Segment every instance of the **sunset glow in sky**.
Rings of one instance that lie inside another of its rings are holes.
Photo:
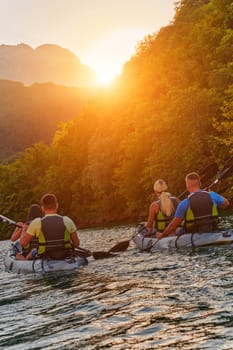
[[[106,83],[120,73],[123,65],[134,54],[136,46],[146,35],[155,33],[162,27],[168,25],[174,15],[174,0],[48,0],[0,0],[0,44],[14,45],[24,43],[34,48],[43,44],[56,44],[70,50],[85,64],[91,67],[97,74],[102,83]]]

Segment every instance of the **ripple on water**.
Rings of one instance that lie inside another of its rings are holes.
[[[91,349],[177,349],[181,350],[202,349],[231,349],[233,342],[232,270],[233,258],[232,247],[201,249],[197,251],[175,252],[141,253],[131,245],[129,249],[113,258],[100,260],[89,259],[89,265],[78,271],[67,274],[54,274],[42,276],[26,275],[16,275],[5,273],[2,264],[0,278],[0,304],[1,310],[0,333],[0,348],[9,349]],[[82,245],[92,250],[107,250],[117,242],[125,239],[132,234],[129,228],[119,227],[114,229],[86,230],[81,233]],[[0,251],[2,255],[8,243],[1,242]]]

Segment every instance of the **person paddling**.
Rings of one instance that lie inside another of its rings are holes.
[[[20,238],[24,236],[31,221],[35,219],[36,218],[40,218],[44,215],[43,214],[39,205],[37,204],[32,204],[29,209],[26,221],[24,223],[22,222],[17,222],[18,228],[17,226],[11,236],[11,241],[16,243],[13,244],[16,248],[17,251],[18,242],[17,242]],[[36,253],[36,249],[38,245],[37,239],[33,238],[30,242],[30,243],[25,246],[22,252],[17,254],[17,258],[20,259],[25,259],[29,260],[33,258],[33,255],[37,254]],[[21,247],[18,248],[21,249]]]
[[[157,231],[156,238],[160,239],[170,235],[175,235],[178,227],[184,222],[183,226],[182,233],[189,232],[211,232],[217,228],[218,214],[218,208],[226,209],[229,205],[229,200],[215,192],[210,191],[210,192],[202,190],[201,187],[201,183],[199,174],[195,172],[190,172],[192,173],[187,174],[185,179],[187,191],[191,194],[186,198],[179,203],[175,213],[175,215],[171,222],[165,229],[162,233]]]
[[[180,200],[172,195],[167,191],[168,187],[166,182],[162,179],[158,179],[154,184],[154,189],[155,193],[159,200],[153,202],[150,206],[148,219],[145,225],[148,230],[147,236],[151,235],[153,228],[159,231],[163,231],[172,219],[174,215],[177,206]]]
[[[37,258],[48,258],[52,259],[59,260],[63,259],[72,255],[73,248],[78,248],[80,243],[77,232],[76,226],[70,218],[66,216],[62,216],[57,213],[58,207],[58,202],[56,196],[53,194],[45,194],[41,199],[41,208],[44,214],[44,218],[37,218],[32,221],[28,227],[27,231],[24,235],[20,240],[21,247],[25,247],[35,236],[38,240]]]
[[[22,237],[26,232],[29,225],[32,220],[38,217],[42,217],[43,215],[43,214],[39,205],[37,204],[32,204],[29,209],[26,220],[25,222],[17,222],[17,226],[18,225],[13,232],[11,236],[11,241],[14,242]]]

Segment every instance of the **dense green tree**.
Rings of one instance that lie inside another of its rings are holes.
[[[79,225],[91,225],[128,219],[135,220],[146,218],[149,204],[153,197],[153,184],[156,179],[161,177],[168,181],[170,191],[176,195],[184,190],[184,175],[190,171],[199,171],[215,160],[221,165],[233,152],[232,126],[233,118],[233,66],[232,55],[233,33],[233,8],[231,0],[182,0],[175,2],[176,12],[173,22],[158,32],[147,36],[138,46],[135,54],[124,67],[122,74],[110,89],[98,89],[76,116],[72,115],[72,121],[65,121],[58,129],[50,146],[38,144],[25,152],[15,162],[0,167],[1,212],[8,214],[15,218],[22,218],[32,200],[36,202],[45,191],[55,192],[58,197],[61,212],[71,215]],[[226,183],[225,195],[232,196],[230,177]],[[27,127],[26,116],[21,112],[21,118]],[[28,138],[30,130],[24,129]],[[41,104],[39,95],[36,105]],[[59,103],[57,112],[62,107]],[[68,109],[67,116],[72,112]]]

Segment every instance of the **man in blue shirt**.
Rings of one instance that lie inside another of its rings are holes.
[[[228,200],[215,192],[208,192],[201,189],[201,185],[200,178],[198,174],[194,172],[187,174],[185,180],[186,184],[186,187],[190,194],[187,198],[183,200],[179,203],[177,208],[173,219],[163,232],[156,232],[156,238],[160,239],[170,235],[175,235],[177,229],[181,224],[184,220],[184,227],[187,232],[192,232],[191,227],[198,227],[198,230],[195,232],[204,232],[206,228],[210,227],[210,222],[212,225],[215,217],[216,221],[217,213],[217,208],[227,208],[230,204]]]

